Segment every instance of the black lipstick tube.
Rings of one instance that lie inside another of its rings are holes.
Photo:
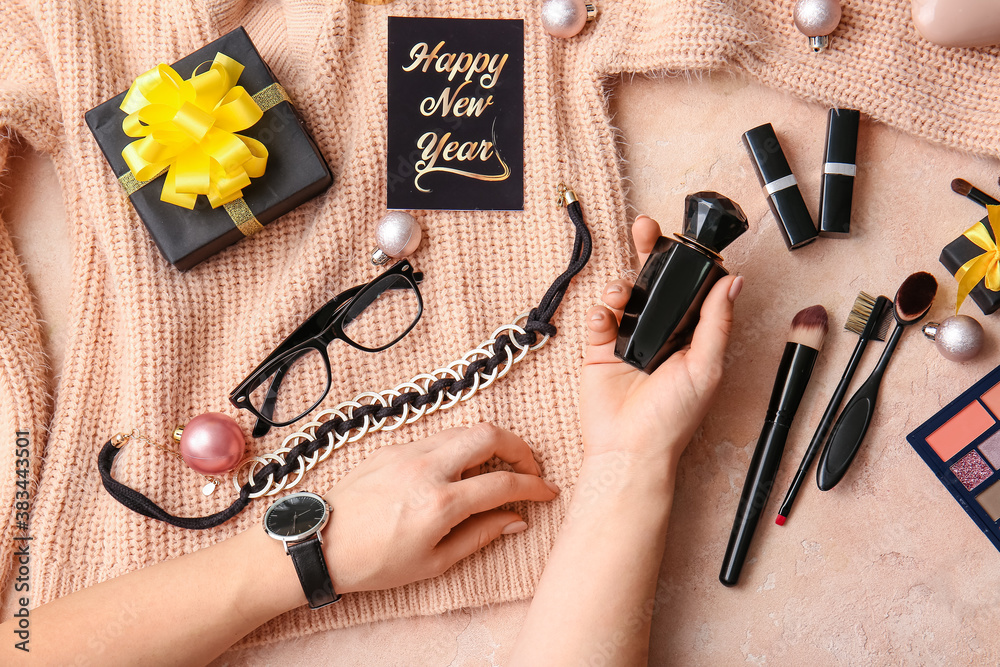
[[[767,123],[743,133],[743,141],[751,157],[757,175],[767,197],[770,208],[781,230],[785,243],[789,250],[796,249],[817,239],[817,230],[799,189],[796,178],[793,174],[771,124]]]
[[[859,111],[848,109],[829,109],[824,164],[820,198],[820,218],[819,235],[825,237],[843,238],[849,237],[853,194],[853,186],[855,181],[857,144],[860,115]]]
[[[763,428],[752,457],[738,507],[719,578],[725,586],[735,586],[746,558],[754,533],[776,477],[790,427],[809,380],[819,351],[801,343],[787,342],[776,376]]]

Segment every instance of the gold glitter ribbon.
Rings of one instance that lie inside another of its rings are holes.
[[[1000,229],[1000,205],[987,205],[988,221],[993,232],[993,238],[983,222],[978,222],[962,234],[984,251],[961,266],[954,274],[959,283],[956,308],[956,312],[973,288],[983,279],[986,289],[993,291],[1000,291],[1000,253],[995,240]]]
[[[159,176],[159,174],[148,180],[142,181],[137,180],[130,170],[117,179],[128,197],[130,196]]]
[[[292,103],[286,91],[279,83],[275,82],[260,91],[252,96],[253,101],[257,104],[261,111],[265,112],[280,103],[285,102]]]
[[[262,230],[263,226],[257,219],[248,206],[244,199],[240,198],[224,205],[224,208],[231,218],[238,229],[246,236],[250,236]]]

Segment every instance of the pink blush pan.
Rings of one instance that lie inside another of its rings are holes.
[[[945,461],[951,458],[997,422],[978,401],[969,404],[943,425],[926,437],[927,444]]]

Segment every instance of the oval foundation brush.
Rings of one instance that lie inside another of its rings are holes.
[[[925,272],[911,274],[901,285],[895,296],[893,309],[896,325],[875,368],[870,376],[849,401],[834,426],[820,458],[817,473],[817,485],[823,491],[831,489],[842,479],[861,446],[872,419],[882,378],[905,327],[922,319],[929,309],[936,293],[937,283],[933,276]]]
[[[791,424],[807,385],[828,328],[828,317],[824,308],[818,305],[801,310],[793,319],[789,336],[776,375],[763,427],[751,459],[720,574],[720,582],[727,586],[736,585],[755,530],[765,506],[776,476]]]

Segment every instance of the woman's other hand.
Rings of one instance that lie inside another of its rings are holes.
[[[529,445],[510,432],[485,423],[471,427],[450,429],[414,443],[381,447],[340,481],[326,496],[333,508],[332,520],[324,532],[324,551],[335,589],[340,593],[385,589],[440,575],[457,562],[479,550],[503,534],[519,533],[528,527],[520,515],[498,507],[518,500],[549,501],[558,494],[558,487],[542,478]],[[480,473],[480,466],[495,457],[509,464],[512,470]]]

